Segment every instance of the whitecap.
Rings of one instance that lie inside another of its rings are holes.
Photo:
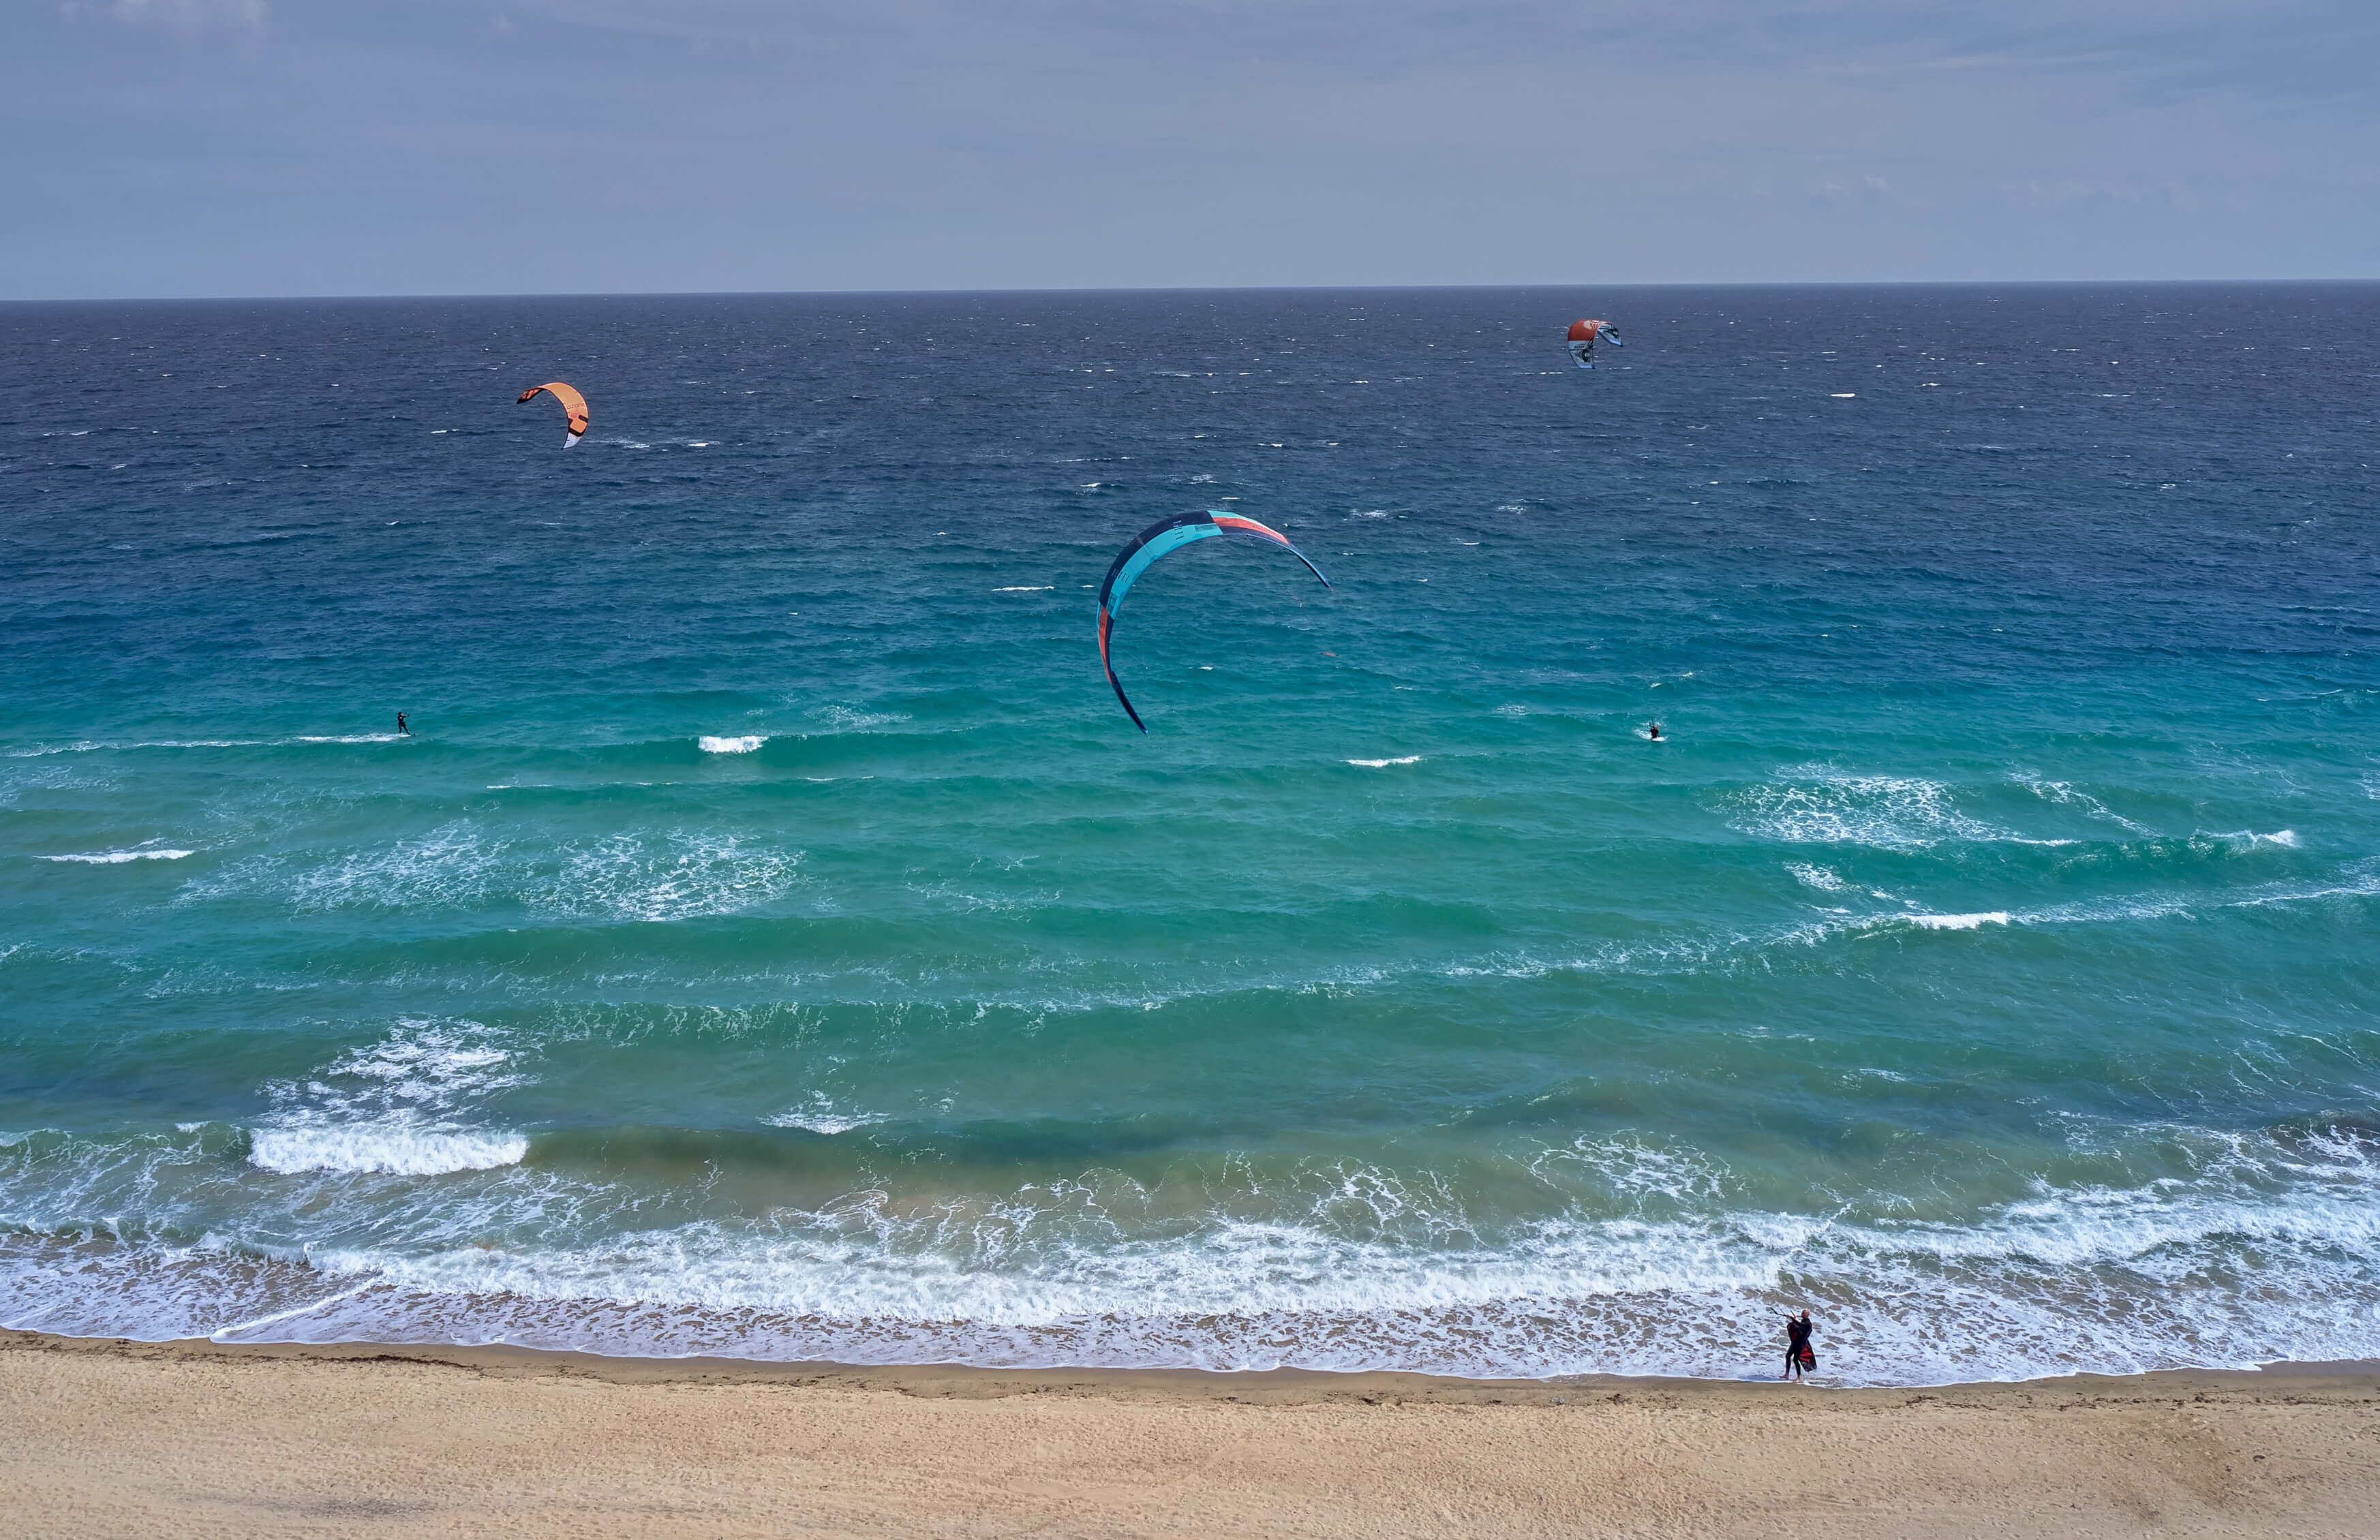
[[[698,738],[698,746],[703,753],[717,754],[741,754],[754,752],[768,741],[766,735],[722,736],[702,735]]]
[[[2291,849],[2300,848],[2301,842],[2294,831],[2285,829],[2270,833],[2261,833],[2251,831],[2239,831],[2217,833],[2213,837],[2252,848],[2262,845]]]
[[[421,1176],[493,1169],[518,1163],[527,1155],[528,1139],[519,1134],[431,1133],[408,1126],[360,1126],[255,1130],[251,1135],[250,1164],[285,1174],[322,1171]]]
[[[2010,916],[2006,910],[1953,915],[1921,913],[1891,917],[1928,929],[1946,930],[1968,930],[1989,925],[2005,926],[2010,924]]]
[[[1420,762],[1423,757],[1417,754],[1400,758],[1371,759],[1351,758],[1343,761],[1349,765],[1366,768],[1386,768],[1390,766],[1404,765]]]
[[[100,865],[112,865],[141,860],[174,860],[185,858],[194,854],[192,850],[145,848],[96,854],[67,854],[40,857],[45,861],[79,863]]]
[[[990,591],[997,593],[1014,593],[1046,591],[1050,591],[1055,588],[1051,586],[1016,586],[997,588]]]

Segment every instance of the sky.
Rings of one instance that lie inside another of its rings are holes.
[[[0,298],[1306,285],[2380,277],[2380,4],[2373,0],[0,0]]]

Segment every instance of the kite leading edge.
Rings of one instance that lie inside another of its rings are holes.
[[[1115,616],[1132,585],[1160,557],[1193,541],[1217,536],[1238,535],[1270,541],[1296,556],[1329,588],[1331,584],[1317,566],[1284,536],[1256,520],[1239,515],[1209,510],[1172,516],[1153,524],[1128,543],[1115,558],[1099,589],[1099,646],[1105,673],[1120,703],[1144,734],[1148,731],[1121,685],[1110,658],[1110,645]]]
[[[562,404],[568,415],[568,424],[565,448],[574,445],[586,431],[590,419],[585,397],[574,387],[565,382],[551,382],[527,390],[518,397],[518,404],[528,403],[541,393],[551,394]]]

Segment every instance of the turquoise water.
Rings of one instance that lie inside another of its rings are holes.
[[[2380,1354],[2380,678],[2373,413],[2380,285],[1038,295],[0,307],[0,1322],[119,1336],[450,1340],[808,1359],[1741,1375],[1767,1367],[1784,1308],[1813,1308],[1829,1375],[1878,1384]],[[1092,593],[1116,547],[1156,517],[1208,506],[1282,528],[1335,585],[1251,542],[1209,541],[1168,558],[1134,589],[1116,660],[1151,733],[1135,733],[1099,672]],[[1561,330],[1582,312],[1619,320],[1629,346],[1573,371]],[[559,376],[591,399],[588,441],[565,453],[558,408],[513,396]]]

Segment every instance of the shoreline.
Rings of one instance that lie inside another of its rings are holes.
[[[2265,1370],[2187,1370],[1903,1389],[1685,1379],[1473,1380],[1380,1372],[877,1367],[712,1359],[620,1359],[536,1349],[139,1341],[0,1331],[0,1507],[15,1531],[61,1540],[126,1534],[634,1536],[887,1535],[1773,1536],[2362,1535],[2380,1505],[2380,1364],[2291,1364]]]
[[[2018,1380],[1980,1380],[1887,1386],[1783,1381],[1777,1378],[1592,1374],[1545,1378],[1463,1376],[1415,1371],[1083,1366],[1002,1367],[953,1364],[867,1364],[825,1361],[777,1361],[707,1355],[663,1356],[619,1355],[507,1344],[466,1345],[431,1342],[220,1342],[209,1338],[154,1340],[76,1335],[0,1328],[0,1355],[30,1352],[82,1352],[140,1360],[396,1363],[458,1369],[501,1377],[575,1376],[617,1385],[693,1384],[829,1387],[990,1399],[1056,1392],[1286,1405],[1405,1399],[1453,1405],[1566,1401],[1582,1392],[1691,1395],[1717,1391],[1761,1394],[1766,1388],[1892,1402],[1967,1393],[2090,1391],[2188,1395],[2331,1381],[2380,1389],[2380,1359],[2304,1363],[2278,1361],[2245,1369],[2180,1368],[2115,1374],[2085,1372]]]

